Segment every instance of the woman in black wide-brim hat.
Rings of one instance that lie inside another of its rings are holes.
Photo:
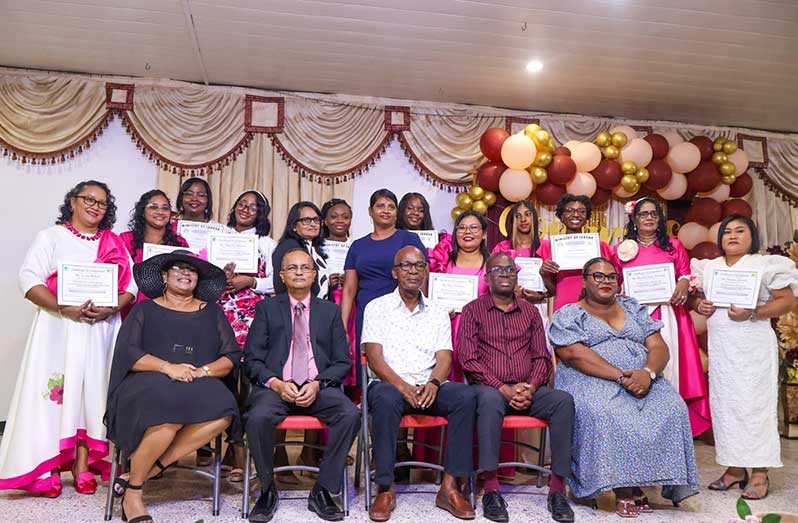
[[[145,481],[182,457],[201,447],[239,418],[234,396],[220,379],[230,373],[240,361],[240,350],[232,330],[222,310],[215,303],[225,287],[226,279],[222,270],[184,250],[176,251],[155,256],[134,266],[133,274],[141,292],[152,299],[137,304],[126,318],[118,335],[111,372],[106,417],[109,437],[131,461],[130,474],[117,480],[113,487],[116,495],[124,495],[122,502],[123,514],[137,523],[151,521],[142,499],[142,486]]]

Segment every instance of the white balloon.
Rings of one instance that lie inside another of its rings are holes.
[[[687,190],[688,186],[687,177],[683,174],[674,172],[670,181],[666,186],[657,191],[662,198],[666,200],[675,200],[683,196]]]
[[[589,173],[583,172],[577,172],[572,181],[565,185],[568,192],[573,195],[581,195],[589,198],[594,195],[597,187],[595,179]]]
[[[731,186],[723,183],[719,183],[717,187],[710,191],[699,193],[699,197],[704,197],[711,198],[721,203],[726,200],[729,199]]]
[[[571,140],[567,142],[562,146],[570,150],[573,155],[574,148],[581,142],[577,140]]]
[[[709,241],[709,232],[707,227],[695,222],[688,222],[681,226],[678,233],[678,238],[683,245],[687,250],[691,250],[698,244],[705,241]]]
[[[720,226],[721,222],[718,222],[710,227],[708,233],[709,241],[715,242],[717,239]]]
[[[625,199],[630,198],[635,194],[637,193],[632,193],[626,190],[622,185],[618,185],[617,187],[613,189],[613,194],[619,198],[621,199]]]
[[[602,156],[601,151],[597,145],[591,142],[581,142],[572,149],[571,159],[575,162],[578,172],[587,172],[591,171],[597,167],[601,161]]]
[[[626,135],[628,141],[632,141],[634,139],[639,138],[636,130],[630,126],[624,125],[618,125],[610,128],[609,133],[613,134],[617,132],[620,132]]]
[[[499,191],[503,197],[509,201],[514,202],[520,201],[526,199],[534,189],[534,184],[528,172],[524,170],[520,170],[506,169],[501,176],[499,180]]]
[[[514,134],[505,140],[502,146],[501,155],[503,163],[511,169],[522,170],[530,166],[534,160],[536,155],[536,147],[532,139],[523,134]]]
[[[674,173],[688,173],[695,169],[701,161],[701,153],[697,146],[689,142],[683,142],[672,146],[664,160],[671,168]]]
[[[666,139],[669,145],[669,148],[673,148],[674,146],[684,142],[685,140],[675,131],[668,131],[660,133]]]
[[[736,176],[742,175],[748,168],[749,164],[749,160],[747,154],[744,150],[738,148],[734,153],[728,155],[728,161],[730,161],[735,165],[736,169]]]
[[[634,162],[638,168],[645,167],[650,163],[653,157],[653,151],[650,144],[645,140],[641,138],[636,138],[629,141],[620,151],[619,163],[630,161]]]

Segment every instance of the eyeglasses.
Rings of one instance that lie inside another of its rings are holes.
[[[75,197],[82,199],[85,206],[89,208],[96,207],[103,210],[107,209],[108,205],[107,201],[103,200],[98,200],[90,195],[79,195]]]
[[[197,274],[197,270],[195,267],[188,265],[184,265],[180,266],[178,265],[174,265],[169,268],[169,270],[176,274]]]
[[[236,205],[236,209],[243,211],[247,211],[251,213],[257,213],[258,208],[257,205],[258,204],[248,205],[244,202],[240,202]]]
[[[472,224],[470,225],[459,225],[456,227],[456,231],[463,234],[468,232],[473,233],[477,233],[481,231],[482,227],[477,224]]]
[[[590,275],[597,283],[601,283],[607,280],[610,282],[618,282],[619,278],[619,274],[614,272],[609,274],[605,274],[601,272],[595,272],[590,274]]]
[[[393,266],[396,268],[398,268],[407,273],[411,272],[411,269],[414,268],[419,272],[423,271],[427,266],[426,262],[420,261],[422,262],[402,262]]]
[[[563,210],[563,215],[574,215],[582,217],[586,217],[587,213],[586,209],[580,209],[568,208]]]
[[[637,212],[637,217],[640,218],[651,218],[658,219],[659,217],[658,212],[656,211],[642,211],[638,213]]]
[[[506,275],[517,274],[518,270],[515,266],[496,266],[487,270],[486,273],[491,274],[502,275]]]
[[[171,212],[171,208],[169,205],[147,204],[144,208],[151,211],[156,211],[160,210],[166,212]]]
[[[199,192],[189,191],[187,190],[182,193],[183,197],[186,198],[193,198],[206,199],[208,196],[206,192]]]
[[[317,217],[307,217],[299,218],[295,221],[298,223],[302,223],[303,225],[308,226],[312,224],[319,225],[321,224],[322,220],[320,217],[316,216]]]
[[[313,266],[305,264],[301,265],[289,265],[281,269],[285,272],[296,273],[309,273],[315,270]]]

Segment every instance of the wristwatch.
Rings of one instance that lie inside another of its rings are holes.
[[[625,381],[625,377],[622,373],[616,380],[616,381],[619,385],[623,385],[624,379]]]
[[[430,383],[436,386],[436,388],[440,388],[441,384],[440,381],[435,378],[430,378],[428,381],[428,383]]]
[[[642,370],[646,371],[649,375],[651,380],[653,381],[656,380],[658,374],[651,369],[647,367],[644,367]]]
[[[205,365],[200,368],[202,369],[206,376],[210,377],[212,374],[212,372],[209,366],[207,365]]]

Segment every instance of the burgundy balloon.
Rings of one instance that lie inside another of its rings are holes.
[[[477,184],[484,189],[488,191],[495,192],[499,192],[499,180],[502,174],[507,168],[501,161],[497,162],[489,162],[484,164],[478,168],[476,175]]]
[[[597,167],[591,173],[596,181],[598,188],[611,190],[619,184],[622,177],[621,165],[616,160],[603,158]]]
[[[547,205],[555,205],[560,198],[566,193],[566,188],[547,182],[538,186],[537,187],[534,192],[538,201]]]
[[[721,204],[712,198],[699,198],[694,201],[690,211],[694,220],[704,226],[710,227],[716,223],[720,222],[722,218],[723,208]]]
[[[553,157],[552,161],[547,168],[548,176],[548,181],[556,185],[564,186],[574,179],[577,167],[575,162],[568,156],[560,155]]]
[[[699,242],[689,253],[690,258],[701,259],[713,259],[720,256],[720,251],[716,243],[711,241]]]
[[[744,200],[735,198],[736,199],[730,199],[722,203],[722,217],[725,218],[730,215],[735,214],[739,214],[751,218],[753,213],[751,206]]]
[[[610,190],[597,187],[594,194],[591,198],[591,202],[596,206],[601,205],[607,202],[610,198],[613,192]]]
[[[654,159],[648,164],[647,168],[649,172],[649,180],[643,185],[652,190],[657,190],[663,188],[671,181],[673,173],[669,165],[663,159]]]
[[[494,162],[498,162],[501,161],[501,151],[503,143],[510,135],[504,128],[490,128],[484,132],[480,139],[480,149],[486,158]]]
[[[709,138],[705,136],[697,136],[688,141],[692,143],[697,146],[700,152],[702,161],[710,160],[714,152],[713,147],[713,141]]]
[[[552,154],[554,156],[564,155],[565,156],[571,156],[571,150],[563,146],[562,146],[555,148]]]
[[[752,178],[747,172],[740,175],[738,175],[734,183],[730,187],[730,197],[735,198],[739,198],[744,196],[748,194],[752,188],[753,184]]]
[[[649,144],[652,148],[653,155],[653,159],[662,159],[668,154],[669,150],[669,145],[667,139],[663,136],[659,134],[650,134],[644,137],[644,138]]]
[[[702,161],[694,170],[687,174],[688,186],[689,190],[696,192],[705,192],[710,191],[716,187],[721,181],[721,177],[716,166],[710,161]]]

